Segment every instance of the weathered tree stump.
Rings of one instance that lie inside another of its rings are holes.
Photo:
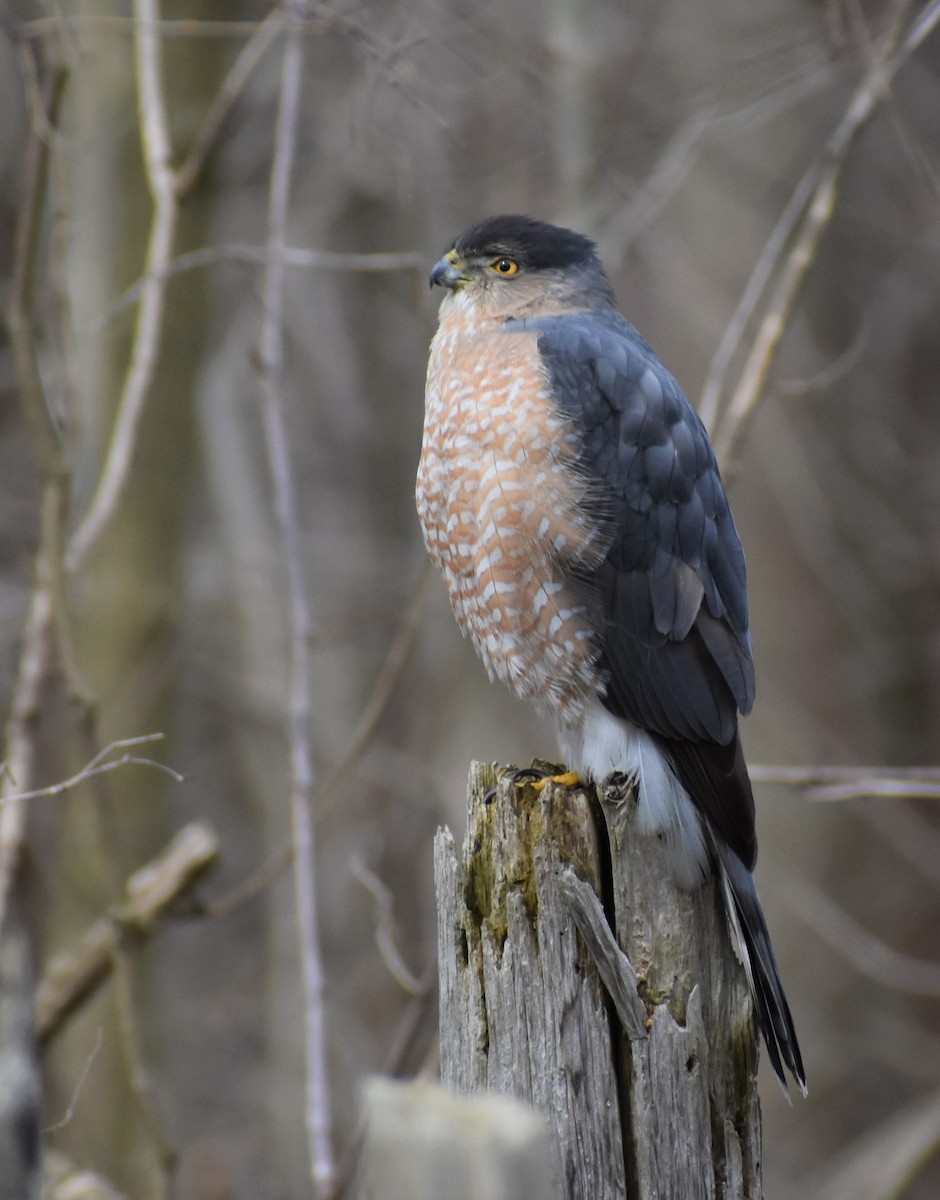
[[[756,1082],[756,1038],[746,978],[731,946],[720,897],[712,884],[688,893],[675,887],[660,843],[635,830],[635,797],[629,789],[568,790],[550,783],[542,792],[513,783],[513,769],[474,764],[470,777],[467,833],[460,861],[450,831],[439,831],[435,848],[441,999],[441,1062],[443,1082],[458,1092],[494,1091],[527,1100],[548,1116],[555,1134],[556,1175],[565,1200],[621,1199],[752,1200],[760,1196],[760,1121]]]

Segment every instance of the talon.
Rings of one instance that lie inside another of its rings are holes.
[[[545,771],[535,767],[524,768],[519,769],[513,774],[512,779],[513,785],[518,786],[532,782],[545,780],[547,775]]]
[[[582,780],[576,772],[570,770],[559,773],[554,773],[550,770],[535,766],[517,770],[513,775],[512,779],[515,786],[529,785],[539,794],[550,782],[568,788],[574,788],[582,786]]]
[[[541,792],[550,782],[560,786],[573,789],[581,786],[582,781],[577,773],[572,771],[567,771],[557,775],[549,775],[535,781],[532,786],[535,791]]]

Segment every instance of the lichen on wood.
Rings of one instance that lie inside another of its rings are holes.
[[[474,763],[470,773],[467,834],[459,857],[450,831],[440,830],[435,846],[441,997],[441,1065],[444,1084],[459,1092],[494,1091],[526,1099],[548,1116],[554,1131],[556,1177],[567,1200],[678,1196],[716,1200],[756,1200],[760,1195],[760,1121],[756,1087],[756,1039],[746,980],[732,950],[719,898],[712,884],[687,892],[675,886],[662,845],[635,829],[635,797],[629,788],[570,789],[550,783],[538,792],[512,769]]]

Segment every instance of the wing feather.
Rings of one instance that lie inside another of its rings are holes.
[[[556,401],[581,439],[580,467],[591,482],[590,494],[608,528],[609,548],[605,559],[584,578],[603,616],[598,658],[607,679],[606,705],[613,713],[656,735],[694,801],[744,862],[752,865],[755,853],[753,800],[737,732],[738,712],[748,712],[754,699],[754,673],[748,625],[745,560],[706,431],[680,387],[635,329],[612,308],[525,321],[526,328],[534,329]]]

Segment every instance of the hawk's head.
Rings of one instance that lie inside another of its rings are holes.
[[[592,241],[581,234],[521,215],[494,216],[459,234],[431,272],[430,282],[477,301],[484,300],[491,311],[513,313],[526,309],[581,308],[612,304],[613,295]]]

